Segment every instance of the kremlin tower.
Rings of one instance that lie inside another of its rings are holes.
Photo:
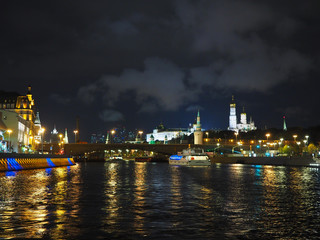
[[[201,144],[199,145],[203,144],[203,133],[201,129],[200,117],[200,113],[198,109],[197,121],[196,128],[194,132],[194,144]]]
[[[230,109],[229,124],[228,130],[235,131],[237,131],[237,122],[236,109],[236,105],[234,100],[234,96],[232,96],[232,101],[230,105]]]

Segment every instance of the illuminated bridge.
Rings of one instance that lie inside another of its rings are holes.
[[[65,154],[70,155],[82,155],[87,153],[98,152],[103,152],[106,150],[115,150],[113,151],[119,150],[123,151],[132,150],[139,150],[157,153],[166,155],[170,155],[175,154],[180,151],[189,147],[189,144],[129,144],[126,143],[122,144],[67,144],[63,145]],[[58,153],[60,149],[59,144],[43,144],[43,151],[51,153]],[[195,146],[200,147],[206,149],[213,149],[214,147],[213,145],[209,145],[197,145]],[[41,143],[37,149],[41,152]],[[194,147],[195,145],[191,144],[190,147]]]

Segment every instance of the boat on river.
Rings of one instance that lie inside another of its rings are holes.
[[[174,165],[179,165],[198,166],[209,166],[211,165],[211,161],[208,156],[204,151],[203,149],[199,148],[187,148],[189,149],[184,149],[182,152],[175,155],[170,156],[169,160],[169,164]]]

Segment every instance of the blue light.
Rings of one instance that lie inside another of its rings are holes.
[[[16,172],[14,171],[7,171],[6,174],[7,177],[12,176],[16,176]]]
[[[260,145],[257,145],[256,148],[260,148]]]
[[[172,155],[171,157],[170,155],[170,160],[181,160],[182,156],[176,155]]]
[[[56,167],[56,166],[49,157],[48,159],[47,157],[47,162],[50,168],[51,167]]]
[[[24,168],[17,162],[15,158],[8,158],[7,161],[7,165],[9,170],[20,170]]]
[[[268,152],[267,152],[264,154],[268,157],[270,157],[270,153]]]
[[[68,158],[68,161],[70,165],[73,165],[72,160],[71,162],[70,158]]]
[[[52,169],[53,168],[46,168],[46,170],[45,170],[47,175],[51,175]]]

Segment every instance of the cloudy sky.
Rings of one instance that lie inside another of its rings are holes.
[[[27,85],[31,85],[43,125],[50,130],[55,123],[58,130],[75,129],[76,117],[80,118],[80,136],[86,140],[91,133],[105,132],[116,126],[123,126],[148,132],[162,121],[166,127],[186,127],[195,120],[196,110],[200,108],[203,127],[207,129],[227,129],[231,96],[235,95],[239,115],[243,107],[259,128],[270,127],[282,128],[282,115],[286,116],[288,126],[312,126],[320,124],[319,102],[320,52],[320,0],[295,1],[213,0],[167,0],[71,1],[4,1],[1,8],[0,66],[1,90],[26,93]]]

